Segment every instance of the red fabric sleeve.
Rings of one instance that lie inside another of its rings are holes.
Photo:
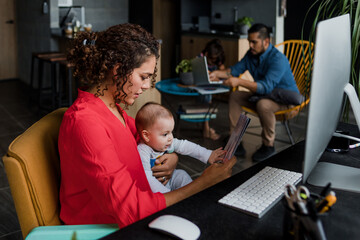
[[[122,227],[126,226],[166,207],[165,197],[161,194],[153,194],[147,181],[145,175],[136,146],[134,135],[137,136],[134,119],[126,116],[127,127],[123,127],[119,120],[117,125],[107,119],[115,116],[101,116],[87,115],[65,118],[59,138],[59,148],[61,155],[62,187],[60,192],[62,201],[61,216],[65,223],[70,224],[101,223],[109,223],[112,219]]]

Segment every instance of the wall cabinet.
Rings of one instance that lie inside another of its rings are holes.
[[[224,37],[220,37],[215,35],[182,35],[181,40],[181,59],[191,59],[195,57],[200,54],[200,53],[204,48],[207,42],[215,38],[217,38],[221,40],[222,45],[224,49],[226,59],[225,64],[226,67],[233,65],[241,59],[245,54],[249,48],[249,44],[247,38]]]

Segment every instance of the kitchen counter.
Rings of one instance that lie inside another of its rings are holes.
[[[182,35],[192,36],[196,35],[205,36],[212,38],[217,38],[219,37],[224,38],[243,39],[247,39],[247,34],[241,34],[236,32],[228,31],[211,30],[209,31],[197,31],[189,30],[187,31],[182,31]]]
[[[220,40],[222,45],[224,49],[226,61],[224,66],[231,66],[238,62],[246,53],[249,48],[249,44],[247,39],[247,35],[232,32],[220,31],[198,32],[200,31],[183,31],[181,37],[181,59],[191,59],[200,54],[200,53],[204,48],[209,41],[216,38]]]

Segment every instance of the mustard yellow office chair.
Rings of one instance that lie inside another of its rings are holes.
[[[275,114],[277,121],[281,121],[284,125],[286,129],[289,139],[292,145],[295,143],[290,128],[289,124],[289,120],[297,116],[300,111],[309,103],[310,99],[310,83],[311,77],[308,77],[308,72],[309,68],[312,64],[314,53],[314,46],[312,42],[310,47],[309,41],[299,40],[288,40],[274,46],[277,48],[288,58],[297,86],[301,94],[305,97],[305,101],[299,105],[289,107],[288,109],[276,112]],[[241,107],[245,112],[257,116],[256,111],[246,107]]]
[[[63,225],[59,217],[60,206],[59,199],[60,173],[60,162],[58,150],[58,135],[61,122],[67,108],[60,108],[47,115],[34,124],[12,142],[9,147],[7,153],[3,158],[4,164],[16,210],[24,239],[28,240],[41,239],[72,239],[76,234],[76,239],[96,239],[111,233],[117,230],[119,226],[112,224],[74,225]]]

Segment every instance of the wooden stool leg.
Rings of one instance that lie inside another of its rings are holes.
[[[52,62],[51,65],[51,74],[50,72],[51,78],[51,95],[52,93],[51,99],[51,103],[52,109],[58,108],[57,107],[56,101],[57,95],[57,82],[58,84],[57,64]]]
[[[34,55],[32,55],[31,64],[30,81],[30,95],[29,104],[30,106],[33,100],[33,98],[35,94],[34,91],[35,93],[34,82],[34,76],[35,72],[34,69],[35,65],[35,61],[38,60]]]
[[[72,97],[72,90],[73,86],[71,85],[73,85],[72,80],[72,71],[71,67],[67,67],[68,79],[68,96],[69,106],[72,105],[73,102]]]
[[[57,68],[55,83],[56,81],[56,86],[58,86],[56,93],[57,98],[58,102],[57,107],[58,108],[62,106],[62,94],[64,85],[62,79],[63,76],[59,76],[61,75],[61,65],[57,63],[56,66],[56,70]]]
[[[43,82],[44,66],[44,62],[40,59],[39,58],[38,65],[38,90],[37,88],[38,94],[37,93],[38,103],[39,108],[41,105],[42,95],[41,93],[43,89],[42,82]]]

